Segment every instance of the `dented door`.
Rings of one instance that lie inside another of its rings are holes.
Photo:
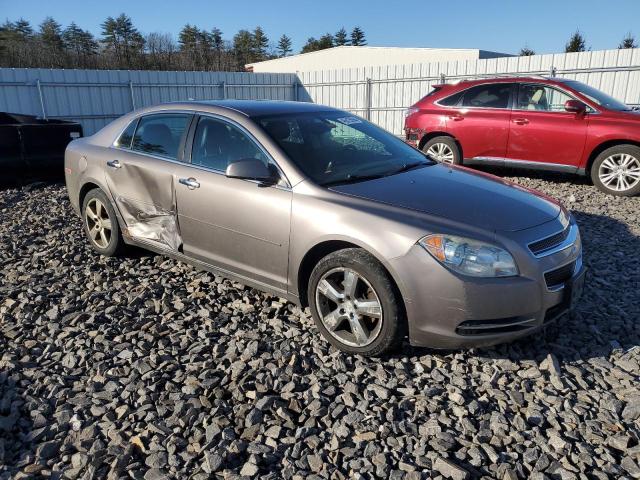
[[[176,169],[182,156],[186,131],[192,116],[185,114],[173,114],[169,115],[155,114],[140,118],[131,143],[127,146],[110,149],[113,158],[106,160],[105,171],[108,186],[126,226],[122,229],[124,235],[138,241],[148,242],[158,247],[172,251],[179,251],[183,245],[178,224],[174,181]]]

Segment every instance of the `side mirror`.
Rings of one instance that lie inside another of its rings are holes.
[[[228,178],[255,180],[260,182],[273,184],[277,182],[278,179],[276,174],[266,165],[262,161],[252,158],[247,158],[231,162],[227,167],[225,173]]]
[[[577,100],[570,99],[565,102],[564,107],[567,112],[576,113],[585,113],[587,108],[585,104]]]

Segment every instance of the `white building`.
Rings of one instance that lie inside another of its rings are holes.
[[[394,65],[400,64],[440,62],[464,60],[474,60],[510,56],[512,55],[476,49],[421,48],[354,46],[340,46],[322,50],[253,63],[245,65],[246,71],[276,73],[292,73],[306,71],[360,67]]]

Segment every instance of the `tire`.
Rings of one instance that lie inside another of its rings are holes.
[[[82,217],[84,229],[91,246],[95,251],[104,256],[110,257],[120,255],[125,249],[125,244],[123,240],[115,211],[110,201],[103,191],[99,189],[93,189],[88,192],[83,200],[82,211]]]
[[[335,347],[344,352],[366,356],[376,356],[392,350],[399,346],[406,334],[406,318],[401,297],[390,277],[377,259],[363,249],[350,248],[334,252],[322,258],[312,271],[307,292],[308,302],[315,322],[322,335]],[[354,330],[353,325],[361,326]],[[353,283],[353,274],[357,277]]]
[[[445,163],[458,165],[462,164],[461,151],[456,141],[452,137],[446,136],[437,136],[426,142],[422,149],[423,152],[433,159],[441,163]]]
[[[640,194],[640,147],[633,145],[623,144],[614,146],[603,151],[596,158],[591,167],[591,178],[594,184],[602,191],[609,194],[617,196],[634,196]],[[615,168],[621,169],[616,171]],[[616,172],[620,172],[619,176]]]

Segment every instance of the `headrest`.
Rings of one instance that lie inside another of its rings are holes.
[[[161,147],[163,151],[158,153],[168,153],[167,148],[172,140],[171,130],[164,124],[155,123],[153,124],[149,124],[144,126],[142,134],[142,141],[147,144]]]

